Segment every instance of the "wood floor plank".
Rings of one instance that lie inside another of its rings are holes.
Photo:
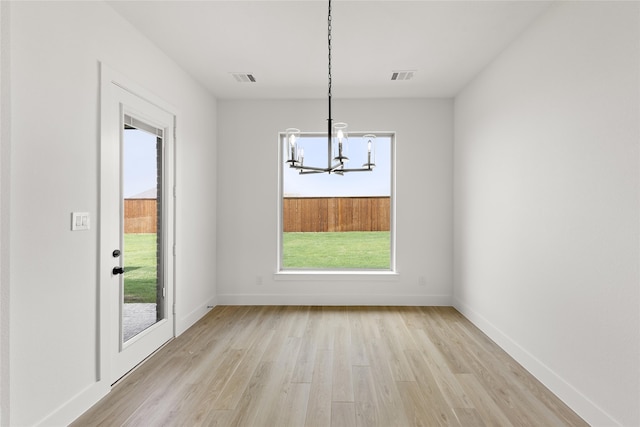
[[[316,337],[318,350],[333,350],[334,342],[334,337],[335,327],[337,323],[335,309],[332,307],[329,308],[325,307],[319,307],[317,310],[310,313],[310,318],[318,328]]]
[[[321,350],[316,353],[313,373],[311,387],[309,395],[309,401],[307,405],[307,412],[305,421],[305,425],[310,427],[314,426],[321,427],[331,425],[331,416],[333,363],[333,351],[325,350]]]
[[[201,383],[190,384],[177,387],[173,390],[167,390],[167,394],[159,397],[161,398],[153,403],[159,403],[153,406],[145,405],[144,410],[137,411],[126,421],[125,426],[173,425],[200,425],[208,414],[207,408],[196,403],[200,401],[199,395],[206,389],[206,385]],[[176,403],[170,406],[166,405],[167,400]]]
[[[355,401],[356,420],[357,426],[370,426],[381,425],[381,421],[380,412],[376,402],[375,380],[370,366],[353,366],[354,397]]]
[[[417,350],[406,350],[407,359],[410,363],[416,377],[416,383],[424,397],[423,405],[427,407],[431,418],[436,420],[432,425],[448,426],[457,424],[453,419],[456,415],[452,412],[451,407],[445,398],[437,383],[433,374],[424,359],[423,355]]]
[[[355,416],[355,406],[353,402],[333,402],[332,407],[331,425],[333,426],[352,427],[357,427]]]
[[[452,408],[469,408],[473,407],[471,402],[457,381],[455,376],[445,358],[431,341],[424,329],[418,329],[414,331],[414,340],[420,343],[424,361],[434,375],[435,380],[444,397]]]
[[[444,419],[438,416],[439,411],[435,411],[429,404],[428,398],[424,395],[416,382],[399,382],[397,384],[408,422],[409,426],[418,426],[422,427],[431,426],[459,426],[455,417],[448,417]]]
[[[198,426],[217,427],[227,427],[232,425],[232,419],[234,415],[234,412],[230,410],[213,410],[208,412],[207,416],[201,423],[181,424],[182,425]]]
[[[287,395],[292,388],[292,384],[303,384],[301,383],[292,383],[291,380],[300,344],[301,339],[297,337],[286,337],[285,341],[277,358],[273,361],[269,374],[264,381],[264,392],[261,397],[258,412],[255,418],[261,425],[272,426],[281,416],[282,407],[287,405]]]
[[[258,339],[262,331],[258,326],[264,317],[264,312],[265,308],[263,307],[256,310],[248,310],[237,323],[235,323],[233,327],[235,332],[231,338],[229,345],[233,348],[240,349],[248,349],[256,339]]]
[[[380,338],[375,340],[367,340],[368,357],[371,362],[370,368],[372,374],[375,379],[375,385],[373,389],[375,393],[374,402],[380,426],[395,425],[409,425],[404,412],[400,396],[388,359],[388,349],[384,339]]]
[[[249,426],[254,424],[264,400],[271,391],[265,387],[267,381],[271,376],[271,370],[274,364],[273,362],[261,362],[256,369],[249,383],[235,409],[236,410],[230,411],[228,426],[233,427],[240,427]],[[210,414],[211,418],[216,416],[216,410]],[[213,423],[214,419],[208,419],[209,423]]]
[[[263,355],[274,334],[274,330],[268,330],[261,334],[259,338],[254,341],[252,347],[246,350],[243,360],[237,367],[217,397],[212,407],[217,410],[226,410],[236,408],[255,371],[260,363]]]
[[[289,427],[302,426],[305,422],[311,384],[307,383],[286,383],[276,394],[276,398],[267,416],[258,418],[256,424],[268,427],[276,426]]]
[[[291,320],[291,326],[289,331],[289,335],[293,337],[303,337],[306,331],[306,327],[309,316],[309,307],[305,306],[289,306],[290,313],[287,313]]]
[[[485,335],[452,307],[259,307],[221,306],[214,309],[181,336],[173,340],[116,384],[108,395],[74,422],[71,426],[235,426],[305,426],[309,427],[354,426],[498,426],[510,427],[524,425],[583,426],[587,424]]]
[[[307,410],[304,425],[308,427],[326,427],[331,426],[331,412],[332,402],[331,398],[332,392],[332,383],[314,383],[316,382],[310,384],[309,399],[307,406]]]
[[[352,309],[348,316],[350,332],[351,332],[351,338],[350,357],[351,361],[354,366],[367,366],[369,363],[366,353],[365,343],[366,339],[366,335],[360,314],[363,309],[360,307]]]
[[[415,345],[402,321],[401,317],[394,311],[390,311],[381,319],[380,324],[382,327],[381,334],[386,345],[386,358],[392,373],[394,381],[415,381],[415,377],[406,359],[404,351],[409,350],[416,349]]]
[[[301,345],[296,362],[292,379],[293,382],[297,382],[310,383],[312,379],[315,363],[315,357],[317,353],[317,346],[314,339],[306,337],[302,337]]]
[[[335,328],[333,359],[332,400],[335,402],[354,402],[352,375],[351,348],[351,340],[349,331],[347,327],[343,325]]]
[[[487,427],[483,421],[479,415],[477,410],[473,408],[454,408],[455,415],[461,426],[468,427]]]
[[[472,401],[475,409],[479,412],[477,413],[487,426],[513,427],[513,425],[483,387],[478,381],[474,374],[457,374],[458,381]]]

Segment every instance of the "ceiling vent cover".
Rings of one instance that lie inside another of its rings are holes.
[[[393,71],[392,73],[391,80],[396,81],[405,80],[409,80],[413,78],[415,71],[411,70],[407,70],[403,71]]]
[[[247,83],[249,82],[254,83],[257,81],[252,73],[231,73],[237,82],[242,83]]]

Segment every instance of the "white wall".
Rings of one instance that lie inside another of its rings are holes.
[[[10,37],[9,24],[10,2],[0,2],[0,425],[7,425],[9,412],[9,320],[9,299],[10,295],[9,276],[9,210],[8,205],[9,201],[10,163],[10,124],[9,113],[10,101],[9,56],[10,47],[9,43]]]
[[[276,264],[278,195],[278,132],[293,126],[309,132],[326,132],[326,100],[275,100],[271,101],[219,101],[218,108],[218,270],[217,281],[219,302],[229,304],[390,304],[423,305],[451,303],[452,241],[452,100],[334,100],[333,118],[348,122],[351,131],[397,131],[396,165],[397,207],[397,268],[399,275],[395,278],[331,278],[320,276],[310,280],[297,276],[287,280],[275,278]],[[425,277],[426,286],[418,286],[419,276]]]
[[[639,109],[640,11],[638,2],[558,2],[455,99],[454,201],[455,211],[454,301],[456,306],[593,425],[640,426],[639,275]]]
[[[96,384],[97,368],[97,264],[99,132],[99,60],[118,71],[178,109],[177,168],[178,205],[176,226],[178,251],[176,270],[177,330],[181,332],[206,312],[206,305],[213,302],[215,291],[215,213],[216,181],[215,164],[216,110],[215,99],[103,2],[16,2],[11,4],[11,99],[12,163],[10,211],[11,227],[10,407],[11,425],[66,424],[86,409]],[[87,232],[70,232],[71,211],[89,211],[92,217],[92,229]]]

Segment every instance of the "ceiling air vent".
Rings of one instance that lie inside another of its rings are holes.
[[[398,81],[403,80],[409,80],[413,78],[415,71],[411,70],[407,70],[403,71],[393,71],[392,73],[391,80],[395,81],[398,80]]]
[[[255,84],[256,80],[252,73],[231,73],[237,82],[242,83],[251,82]]]

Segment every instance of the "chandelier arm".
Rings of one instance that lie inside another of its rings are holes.
[[[326,173],[329,171],[323,170],[317,170],[319,171],[313,170],[302,170],[298,173],[301,175],[315,174],[319,174]]]
[[[327,172],[331,169],[318,167],[310,166],[302,166],[296,165],[291,167],[299,170],[303,172],[312,171],[323,172]]]
[[[373,170],[373,168],[348,168],[346,169],[342,169],[339,171],[344,172],[369,172]]]

